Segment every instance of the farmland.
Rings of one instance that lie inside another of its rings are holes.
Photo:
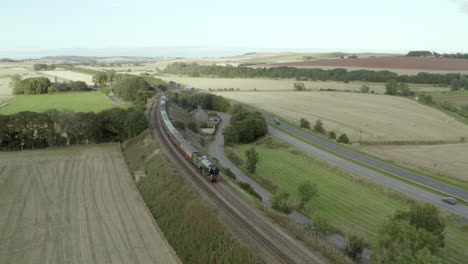
[[[80,93],[53,94],[33,95],[25,95],[17,96],[9,100],[8,101],[8,105],[0,108],[0,114],[14,114],[23,111],[44,112],[50,109],[54,109],[63,110],[68,109],[77,112],[99,112],[103,110],[115,107],[120,107],[120,105],[114,103],[103,94],[95,92],[84,92]]]
[[[229,78],[200,78],[188,77],[166,76],[157,76],[166,81],[172,81],[194,87],[198,89],[208,90],[209,89],[229,89],[231,88],[243,90],[274,91],[280,91],[293,90],[293,86],[297,81],[290,79],[282,79],[278,80],[268,79],[251,79]],[[300,81],[305,84],[306,89],[310,89],[316,91],[323,89],[348,90],[359,91],[363,84],[369,86],[371,91],[381,94],[385,93],[385,84],[381,83],[370,83],[352,82],[348,83],[329,81]],[[410,89],[416,92],[438,92],[450,90],[447,88],[442,88],[423,85],[410,85]]]
[[[341,171],[292,148],[288,147],[271,148],[263,145],[255,145],[260,157],[260,161],[257,166],[257,174],[273,181],[282,191],[286,191],[292,194],[297,198],[297,188],[303,181],[308,180],[317,185],[319,197],[314,198],[307,204],[312,208],[314,213],[326,218],[328,223],[348,234],[355,234],[363,237],[370,242],[374,242],[380,225],[397,210],[404,210],[408,208],[408,204],[397,198],[394,193],[365,180],[356,175],[352,175]],[[468,257],[467,253],[467,230],[453,225],[448,225],[446,235],[446,245],[444,259],[450,263],[460,263]],[[245,151],[252,145],[242,145],[235,148],[238,154],[245,159]]]
[[[291,62],[270,64],[270,66],[292,66],[296,67],[309,66],[321,66],[344,67],[371,68],[400,69],[436,70],[445,71],[468,71],[468,60],[462,59],[433,58],[405,57],[392,57],[370,58],[346,59],[328,59],[300,62]]]
[[[7,152],[0,153],[0,192],[2,196],[0,203],[0,263],[179,263],[177,257],[148,212],[124,164],[118,145],[114,144],[95,145],[11,153]]]
[[[346,133],[352,141],[359,141],[360,135],[360,129],[362,129],[362,141],[377,142],[405,141],[409,142],[420,141],[459,141],[461,137],[468,138],[468,127],[440,111],[405,98],[380,95],[334,92],[222,92],[217,94],[227,98],[259,108],[274,114],[298,125],[300,118],[306,118],[313,124],[317,119],[321,119],[326,130],[334,130],[337,134]]]
[[[72,81],[83,81],[88,85],[93,85],[92,76],[93,75],[88,74],[70,71],[64,70],[56,70],[54,71],[48,71],[40,72],[43,74],[47,76],[51,76],[53,78],[49,78],[53,81],[53,80],[55,76],[60,79]]]
[[[0,99],[1,101],[3,97],[4,98],[8,97],[12,95],[12,88],[10,85],[10,78],[8,77],[2,77],[4,78],[0,78]]]
[[[363,146],[362,149],[372,154],[388,159],[406,164],[412,166],[432,171],[463,180],[468,182],[468,176],[466,172],[468,171],[468,163],[466,160],[466,153],[468,153],[468,146],[467,142],[462,144],[430,145],[422,145],[418,146],[406,145],[389,145]]]

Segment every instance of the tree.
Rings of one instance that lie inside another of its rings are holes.
[[[392,80],[388,80],[385,85],[386,90],[385,94],[392,95],[396,95],[398,90],[398,84],[396,80],[394,79],[390,79]]]
[[[362,85],[360,89],[360,92],[363,93],[369,93],[370,89],[370,87],[366,85]]]
[[[342,134],[338,137],[337,142],[340,143],[348,144],[349,143],[349,139],[345,133],[343,134]]]
[[[89,90],[89,89],[86,83],[82,81],[76,81],[72,83],[71,84],[70,86],[72,91],[85,91]]]
[[[329,131],[328,135],[329,139],[336,139],[336,133],[333,131]]]
[[[459,90],[460,86],[460,81],[457,79],[453,79],[451,82],[450,87],[452,91],[456,91]]]
[[[323,128],[323,124],[321,120],[320,119],[316,121],[314,127],[314,131],[318,133],[324,134],[325,133],[325,129]]]
[[[362,254],[363,251],[365,247],[365,243],[363,238],[353,235],[349,237],[348,236],[348,241],[347,245],[345,249],[345,252],[348,256],[357,261],[360,261]]]
[[[407,96],[411,95],[411,92],[407,83],[401,83],[398,85],[397,92],[398,94],[402,96]]]
[[[294,90],[297,91],[305,91],[306,89],[304,83],[296,82],[298,83],[294,83]]]
[[[300,121],[300,126],[301,128],[305,128],[310,129],[310,123],[307,119],[303,118],[301,118]]]
[[[298,188],[298,192],[300,199],[300,205],[299,203],[300,208],[304,208],[305,204],[310,201],[313,197],[317,197],[318,196],[318,192],[316,184],[312,184],[310,181],[306,181],[299,185]]]
[[[98,87],[104,88],[108,83],[108,75],[107,73],[103,71],[98,71],[100,72],[95,73],[92,78],[93,81],[95,86]]]
[[[238,144],[239,142],[239,134],[235,126],[229,125],[230,126],[226,126],[222,133],[223,133],[224,138],[225,140],[225,144],[229,146],[231,145]]]
[[[132,138],[136,136],[146,129],[148,126],[148,124],[144,111],[139,110],[135,108],[129,108],[128,111],[127,117],[124,124],[125,124],[125,129],[127,133],[127,138]]]
[[[259,154],[255,149],[255,147],[252,147],[246,151],[245,154],[247,158],[247,168],[249,172],[254,173],[255,173],[256,169],[256,166],[260,159]]]

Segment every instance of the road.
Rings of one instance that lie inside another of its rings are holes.
[[[361,163],[378,169],[391,174],[427,187],[435,190],[463,200],[468,201],[468,191],[458,187],[445,183],[436,180],[410,171],[373,158],[368,156],[351,150],[318,137],[310,134],[289,124],[283,122],[279,125],[274,125],[273,117],[265,114],[263,115],[269,123],[275,126],[278,126],[292,134],[311,142],[319,146]],[[280,132],[274,132],[278,135]]]

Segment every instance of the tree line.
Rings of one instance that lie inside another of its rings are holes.
[[[22,94],[27,94],[31,95],[38,94],[43,94],[55,92],[83,91],[87,91],[91,90],[86,83],[82,81],[55,83],[51,83],[47,77],[35,77],[23,79],[18,74],[12,77],[13,90],[13,94],[17,95]]]
[[[183,108],[189,110],[194,110],[199,106],[204,109],[223,112],[228,112],[231,107],[229,101],[223,97],[211,94],[201,93],[194,93],[187,91],[183,91],[176,93],[171,93],[170,96],[171,100]]]
[[[453,58],[464,59],[468,59],[468,53],[440,53],[428,51],[409,51],[406,56],[411,57],[428,57],[433,56],[438,58],[442,57],[443,58]]]
[[[45,64],[37,63],[33,65],[33,69],[37,71],[46,70],[55,70],[56,68],[57,67],[53,64],[49,65]]]
[[[142,108],[130,108],[126,109],[114,108],[97,113],[78,113],[67,111],[50,110],[44,113],[30,112],[22,112],[11,115],[0,115],[0,150],[17,150],[41,148],[74,144],[100,143],[104,142],[121,141],[136,136],[148,127],[146,117]]]
[[[284,78],[288,79],[295,78],[299,81],[341,81],[345,82],[354,81],[377,82],[386,82],[392,79],[402,82],[420,84],[425,84],[450,85],[453,80],[468,76],[464,76],[458,73],[449,73],[445,74],[421,72],[415,75],[399,75],[393,72],[385,70],[380,71],[362,70],[347,71],[345,68],[339,68],[327,70],[316,68],[312,69],[289,67],[273,67],[269,68],[261,67],[254,68],[248,67],[218,66],[214,65],[210,66],[205,66],[196,64],[180,63],[174,63],[167,66],[163,73],[182,75],[186,75],[194,77],[202,76],[224,78],[255,78],[259,77],[268,78]]]

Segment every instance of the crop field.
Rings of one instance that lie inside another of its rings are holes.
[[[323,163],[293,148],[280,148],[274,149],[259,145],[255,145],[260,157],[260,161],[257,165],[257,174],[269,179],[279,186],[281,190],[289,192],[297,198],[297,188],[303,181],[308,180],[317,185],[319,196],[311,200],[308,204],[313,210],[314,214],[318,214],[327,219],[330,224],[348,234],[354,234],[364,237],[367,241],[374,242],[379,226],[391,215],[397,210],[406,210],[409,206],[394,195],[374,186],[369,182],[362,180],[360,176],[344,174],[338,170]],[[468,258],[468,229],[449,224],[446,230],[446,247],[444,251],[444,258],[447,263],[461,263]],[[245,151],[253,145],[242,145],[235,148],[238,153],[245,160]]]
[[[293,90],[294,85],[297,81],[291,79],[287,80],[257,79],[223,78],[210,78],[166,76],[157,76],[165,81],[172,81],[205,90],[212,89],[231,89],[229,88],[239,89],[243,91],[253,90],[264,91],[289,91]],[[305,85],[306,89],[310,89],[316,91],[323,89],[348,90],[355,91],[359,91],[362,85],[366,85],[370,87],[370,90],[376,93],[383,94],[385,91],[385,84],[381,83],[372,83],[352,82],[348,83],[328,81],[327,82],[319,81],[300,81]],[[416,92],[438,92],[447,91],[450,89],[421,85],[410,85],[410,89]]]
[[[7,97],[12,95],[12,88],[10,85],[10,78],[8,77],[1,78],[0,76],[0,101],[2,97]]]
[[[114,144],[95,145],[20,152],[0,152],[0,237],[0,263],[174,263],[179,263],[177,258],[145,206],[124,164],[118,145]]]
[[[375,142],[410,141],[460,141],[461,137],[468,138],[468,126],[458,121],[442,112],[428,106],[423,105],[409,99],[393,96],[336,92],[220,92],[215,94],[265,110],[298,125],[300,118],[307,118],[313,125],[316,120],[321,119],[326,130],[334,130],[337,134],[346,133],[352,141],[359,141],[360,135],[362,129],[362,141]]]
[[[468,71],[468,60],[464,59],[436,58],[429,58],[407,57],[402,56],[400,57],[363,58],[353,59],[327,59],[311,61],[281,63],[269,64],[272,66],[320,66],[347,67],[379,68],[393,69],[407,69],[430,70],[453,71]]]
[[[17,66],[10,66],[0,65],[0,77],[4,77],[18,74],[22,74],[27,73],[33,71],[23,67]]]
[[[466,181],[468,183],[468,164],[467,159],[468,147],[468,143],[461,144],[428,145],[386,145],[364,146],[361,149],[375,155],[391,160],[403,163],[412,166],[432,171]]]
[[[448,102],[452,103],[457,106],[463,106],[468,105],[468,95],[466,96],[459,96],[447,97],[449,96],[443,97],[434,97],[433,100],[437,102],[447,101]]]
[[[122,107],[119,105],[114,103],[103,94],[95,92],[83,92],[81,93],[51,94],[35,95],[21,95],[8,100],[8,105],[4,107],[0,108],[0,114],[14,114],[23,111],[44,112],[50,109],[54,109],[63,110],[68,109],[77,112],[99,112],[103,110],[115,107]]]
[[[57,70],[53,71],[46,71],[40,72],[45,75],[54,77],[56,76],[61,79],[72,81],[83,81],[87,84],[89,85],[93,85],[92,76],[93,75],[88,74],[70,71],[64,70]],[[54,79],[53,77],[52,80]]]

